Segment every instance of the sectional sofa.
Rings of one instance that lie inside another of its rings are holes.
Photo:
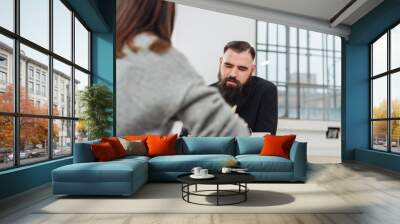
[[[189,172],[194,167],[199,166],[208,169],[212,172],[217,172],[231,159],[235,159],[242,168],[247,168],[250,173],[254,175],[259,182],[304,182],[306,178],[307,161],[306,156],[307,147],[306,143],[296,142],[291,146],[290,159],[273,156],[258,156],[263,145],[263,137],[184,137],[178,139],[176,143],[177,155],[159,156],[151,158],[146,156],[128,156],[121,159],[105,162],[96,162],[90,146],[100,141],[94,141],[76,144],[72,164],[60,167],[52,171],[52,185],[54,194],[81,195],[132,195],[142,186],[149,181],[154,182],[175,181],[178,175]]]

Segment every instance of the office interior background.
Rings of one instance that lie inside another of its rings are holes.
[[[223,52],[223,48],[226,43],[233,40],[245,40],[255,47],[257,53],[256,58],[257,70],[255,74],[272,82],[278,87],[278,110],[279,118],[277,135],[295,133],[298,139],[308,142],[309,160],[317,162],[340,162],[341,152],[340,148],[341,142],[340,134],[335,138],[326,138],[327,127],[341,128],[341,38],[337,36],[252,19],[178,4],[176,22],[172,40],[175,47],[181,50],[208,84],[215,83],[218,79],[217,75],[219,59]],[[174,131],[178,132],[181,126],[177,125]]]

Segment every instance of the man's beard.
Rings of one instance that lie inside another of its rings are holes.
[[[238,99],[242,96],[242,88],[243,86],[236,78],[228,76],[230,77],[223,79],[221,77],[221,73],[219,70],[218,75],[218,80],[219,78],[218,87],[220,93],[227,103],[231,105],[232,106],[236,104]],[[227,83],[228,81],[236,83],[236,86],[234,87],[227,85]]]

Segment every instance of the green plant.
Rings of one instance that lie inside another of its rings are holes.
[[[88,131],[89,139],[96,139],[102,137],[109,136],[107,129],[111,128],[112,123],[113,93],[104,85],[100,84],[96,84],[89,87],[87,87],[80,93],[79,104],[82,110],[82,114],[81,116],[87,126]]]

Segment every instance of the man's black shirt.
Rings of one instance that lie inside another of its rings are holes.
[[[242,95],[236,98],[235,102],[228,102],[232,107],[235,103],[237,105],[236,112],[239,116],[245,120],[252,132],[269,132],[275,135],[277,128],[278,113],[277,108],[277,87],[273,83],[261,78],[252,75],[242,88]],[[211,85],[217,88],[218,84],[219,83],[215,83]]]

